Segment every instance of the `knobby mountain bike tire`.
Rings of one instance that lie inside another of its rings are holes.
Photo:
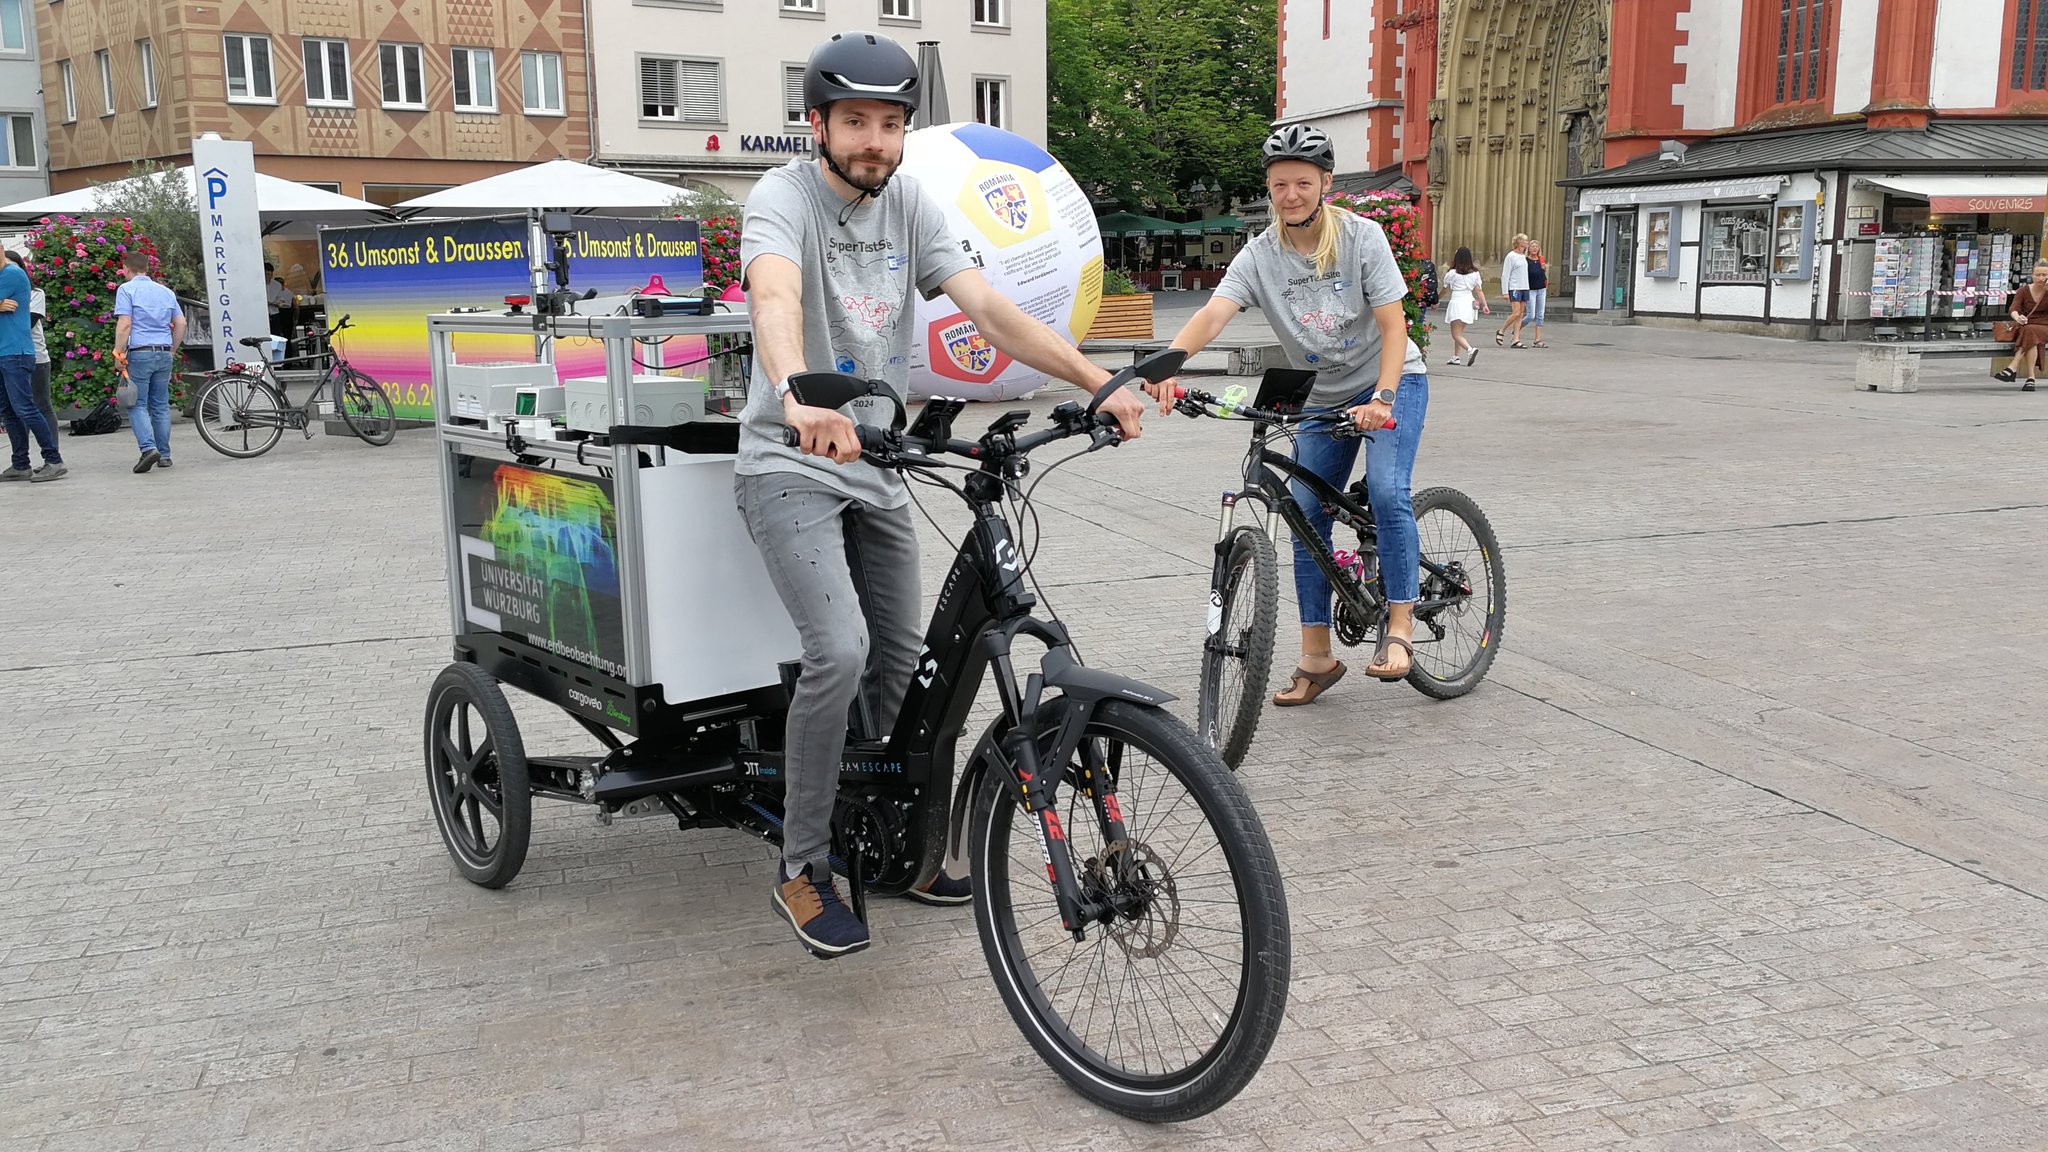
[[[1449,487],[1434,487],[1415,494],[1414,505],[1421,556],[1441,568],[1455,564],[1473,593],[1457,603],[1438,609],[1419,608],[1415,625],[1414,663],[1405,679],[1413,688],[1434,699],[1451,699],[1468,693],[1484,679],[1499,650],[1505,622],[1507,583],[1499,542],[1489,520],[1470,496]],[[1424,566],[1421,575],[1423,604],[1445,597],[1449,582]]]
[[[1223,539],[1224,558],[1221,585],[1211,587],[1197,704],[1197,732],[1232,770],[1239,768],[1260,723],[1270,682],[1278,609],[1277,560],[1272,542],[1259,527],[1240,524]]]

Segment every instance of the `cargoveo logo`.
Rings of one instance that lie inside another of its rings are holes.
[[[569,689],[567,693],[572,702],[589,709],[601,712],[605,711],[605,702],[577,689]]]

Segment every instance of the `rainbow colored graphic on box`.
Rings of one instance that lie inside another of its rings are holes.
[[[624,676],[625,647],[617,559],[617,517],[608,482],[465,456],[456,491],[464,616],[471,626],[517,639],[610,676]]]
[[[530,293],[527,224],[523,216],[478,219],[320,229],[321,273],[329,322],[349,314],[353,326],[337,341],[342,354],[385,386],[402,418],[431,419],[433,414],[426,316],[468,306],[503,312],[505,296]],[[600,295],[621,295],[647,288],[657,277],[670,293],[695,292],[702,283],[702,257],[696,221],[577,217],[578,230],[570,239],[571,290],[596,289]],[[532,336],[458,335],[454,340],[455,357],[464,362],[533,361]],[[600,376],[605,372],[603,344],[595,340],[563,340],[553,350],[559,377]],[[663,350],[668,363],[684,363],[704,357],[703,337],[673,339]]]

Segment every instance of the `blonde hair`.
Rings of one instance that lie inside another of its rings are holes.
[[[1315,226],[1315,244],[1312,257],[1315,274],[1318,278],[1328,277],[1336,265],[1344,226],[1335,214],[1343,210],[1332,204],[1325,203]]]
[[[1529,238],[1527,234],[1517,233],[1511,241],[1511,248],[1516,245],[1525,244],[1529,242]]]

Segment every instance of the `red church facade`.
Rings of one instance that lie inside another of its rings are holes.
[[[1351,186],[1412,190],[1422,202],[1439,262],[1460,245],[1493,261],[1515,230],[1546,240],[1553,255],[1553,294],[1586,318],[1698,323],[1804,335],[1846,334],[1872,324],[1987,324],[2009,284],[2039,252],[2048,188],[2048,0],[1282,0],[1279,121],[1329,124],[1338,143],[1341,178]]]

